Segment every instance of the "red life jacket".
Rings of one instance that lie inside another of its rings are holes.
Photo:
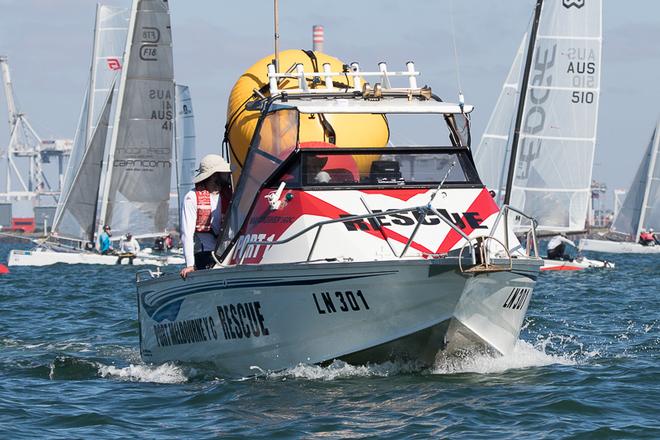
[[[195,190],[196,198],[197,210],[195,230],[197,232],[212,232],[211,221],[212,214],[211,199],[211,195],[209,191],[205,190]]]

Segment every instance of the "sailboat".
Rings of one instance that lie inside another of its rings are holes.
[[[121,235],[130,232],[137,238],[151,237],[163,234],[167,229],[174,144],[173,128],[175,91],[173,75],[171,33],[168,3],[161,0],[134,0],[128,21],[127,11],[105,6],[98,7],[90,81],[77,132],[74,153],[65,182],[65,190],[59,203],[51,235],[33,251],[10,251],[9,265],[45,265],[59,263],[117,264],[117,256],[99,254],[93,251],[95,239],[106,223]],[[184,262],[180,256],[162,256],[139,254],[132,264],[176,264]],[[101,103],[98,96],[106,96]]]
[[[660,253],[660,246],[646,246],[638,243],[642,230],[660,229],[660,122],[659,120],[622,206],[613,222],[609,232],[601,239],[582,239],[579,243],[579,248],[585,251],[619,253]]]
[[[494,192],[498,203],[514,206],[536,218],[540,232],[547,234],[582,232],[585,228],[589,204],[591,177],[596,139],[600,84],[602,2],[598,0],[580,3],[563,0],[537,0],[531,28],[524,36],[475,156],[476,163],[485,184]],[[571,262],[547,260],[543,269],[576,269],[605,265],[582,257]]]

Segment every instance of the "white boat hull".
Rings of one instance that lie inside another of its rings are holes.
[[[379,362],[395,358],[410,359],[431,365],[438,350],[463,349],[474,345],[509,354],[517,340],[541,263],[537,260],[514,261],[514,270],[476,274],[461,274],[454,259],[439,260],[385,261],[358,263],[278,264],[234,267],[195,272],[185,281],[174,275],[138,282],[138,294],[141,355],[146,362],[182,361],[187,362],[213,362],[221,372],[233,375],[251,375],[263,370],[278,370],[304,363],[320,363],[339,358],[353,363]]]
[[[540,271],[573,271],[594,268],[614,268],[615,264],[606,260],[599,260],[591,259],[581,256],[571,260],[563,260],[543,259],[544,264]]]
[[[43,249],[36,249],[34,250],[11,250],[8,259],[8,266],[46,266],[60,263],[65,264],[84,264],[107,265],[114,265],[118,264],[118,256],[114,255],[105,255],[89,252],[60,252]],[[159,266],[184,264],[184,259],[180,256],[159,256],[147,254],[140,254],[133,259],[133,265],[144,265]],[[121,264],[129,264],[129,258],[123,258]]]
[[[581,251],[599,252],[608,253],[625,253],[648,254],[660,254],[660,246],[645,246],[638,243],[618,241],[587,239],[581,239],[578,246]]]

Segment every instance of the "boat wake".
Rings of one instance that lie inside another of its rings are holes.
[[[289,378],[296,379],[325,380],[331,380],[344,379],[358,377],[383,377],[401,374],[412,373],[421,371],[420,366],[412,362],[387,362],[379,364],[356,365],[352,365],[340,360],[336,360],[326,366],[303,364],[277,372],[272,372],[264,373],[267,378],[272,379],[285,379]]]
[[[581,348],[570,353],[562,352],[561,348],[566,346],[570,341],[563,337],[549,336],[540,339],[534,344],[522,340],[518,340],[512,353],[503,356],[498,354],[486,353],[482,351],[464,351],[448,354],[441,352],[437,355],[435,364],[430,370],[431,374],[436,374],[440,375],[466,373],[488,374],[499,373],[514,369],[523,369],[553,365],[575,365],[582,362],[582,358],[593,357],[594,353],[584,353]]]
[[[132,364],[125,367],[118,367],[111,365],[98,364],[98,374],[103,378],[110,378],[133,382],[144,382],[168,384],[183,383],[188,382],[188,378],[183,368],[170,363],[159,365],[136,365]]]
[[[439,352],[433,367],[424,369],[414,362],[390,362],[357,366],[338,360],[326,366],[303,364],[278,372],[265,372],[254,366],[257,376],[275,380],[298,379],[321,380],[327,381],[359,377],[384,377],[402,374],[416,374],[446,375],[463,373],[494,374],[514,369],[524,369],[554,365],[577,365],[599,354],[595,352],[587,352],[582,345],[569,337],[552,335],[544,337],[538,337],[535,343],[519,340],[511,354],[505,356],[479,351],[463,351],[450,354]]]

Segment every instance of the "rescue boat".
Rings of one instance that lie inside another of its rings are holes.
[[[362,72],[357,62],[334,70],[331,62],[323,63],[322,68],[310,71],[300,62],[282,74],[269,64],[266,82],[240,110],[256,121],[252,139],[240,166],[241,172],[215,253],[218,264],[212,269],[194,272],[184,280],[177,275],[148,271],[138,273],[137,283],[141,356],[145,362],[211,362],[224,374],[245,376],[264,371],[285,369],[301,363],[320,364],[337,359],[356,364],[402,359],[430,366],[439,352],[474,349],[506,354],[514,349],[543,260],[538,257],[534,221],[511,206],[498,207],[478,176],[470,148],[470,105],[445,102],[417,82],[418,73],[411,61],[403,72],[390,72],[383,62],[375,72]],[[445,134],[430,145],[411,145],[395,140],[394,116],[427,117]],[[362,137],[358,145],[332,124],[341,120],[357,132],[379,126],[387,132]],[[529,225],[524,245],[516,237],[508,217],[527,218]],[[230,141],[234,168],[241,154]],[[405,82],[403,87],[391,86],[397,80]]]

